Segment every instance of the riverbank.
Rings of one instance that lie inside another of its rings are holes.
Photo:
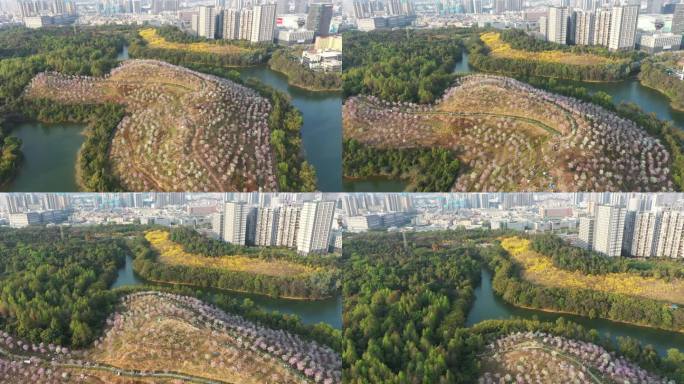
[[[651,84],[641,79],[639,79],[640,84],[643,86],[657,91],[670,99],[670,106],[673,110],[684,113],[684,100],[677,100],[670,96],[666,90],[662,89],[654,84]]]
[[[468,313],[466,324],[469,328],[487,320],[503,320],[516,318],[554,322],[561,318],[581,325],[587,329],[596,329],[602,337],[617,341],[617,337],[629,337],[639,340],[643,346],[651,344],[661,356],[666,356],[668,350],[673,348],[684,351],[684,333],[674,331],[599,318],[593,318],[567,313],[539,310],[535,308],[526,308],[511,304],[494,292],[492,285],[493,273],[483,266],[481,270],[480,282],[474,289],[475,299]]]
[[[342,88],[341,87],[333,88],[327,88],[315,87],[308,85],[305,83],[300,83],[293,80],[288,72],[272,67],[270,63],[266,66],[271,70],[281,74],[288,78],[288,85],[304,90],[312,92],[341,92]]]

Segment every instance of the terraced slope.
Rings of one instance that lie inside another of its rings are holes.
[[[253,90],[228,80],[153,60],[129,60],[102,78],[67,76],[56,73],[41,73],[32,80],[25,93],[26,98],[45,99],[68,104],[111,102],[126,105],[126,115],[117,128],[112,141],[109,157],[113,171],[127,190],[146,191],[211,191],[276,190],[277,186],[268,119],[272,107],[269,101]]]
[[[670,155],[662,144],[634,123],[593,104],[543,91],[507,77],[484,75],[471,75],[459,79],[434,105],[387,102],[371,96],[359,96],[348,99],[343,108],[344,139],[354,139],[365,145],[377,148],[424,148],[441,147],[451,149],[466,166],[452,187],[453,191],[663,191],[674,189],[669,170]]]

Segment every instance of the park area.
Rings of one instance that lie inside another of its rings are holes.
[[[149,291],[130,294],[121,298],[117,311],[108,317],[104,334],[87,349],[75,350],[53,345],[34,344],[0,333],[0,382],[14,384],[30,382],[37,383],[171,383],[185,382],[206,383],[309,383],[332,384],[341,383],[341,358],[333,349],[284,330],[269,328],[224,311],[192,297]]]
[[[595,344],[539,332],[517,332],[499,338],[488,345],[482,361],[484,372],[478,382],[483,384],[506,383],[567,383],[590,384],[645,383],[668,383],[667,380],[652,374],[626,359],[618,356]]]
[[[500,58],[524,60],[537,61],[547,63],[559,63],[572,65],[587,66],[593,66],[613,63],[621,61],[629,61],[625,59],[612,58],[588,53],[577,53],[569,51],[553,50],[533,51],[529,51],[512,48],[511,45],[505,42],[501,38],[501,34],[497,32],[487,32],[480,35],[480,39],[484,42],[489,51],[488,54]]]
[[[175,243],[169,239],[169,235],[168,231],[159,230],[146,233],[145,237],[150,244],[159,254],[159,262],[170,265],[181,265],[191,267],[211,268],[220,270],[245,272],[260,275],[286,277],[292,277],[317,273],[317,268],[282,260],[265,260],[257,258],[235,255],[231,255],[216,257],[212,257],[185,252],[180,244]]]
[[[623,191],[669,191],[675,189],[669,173],[670,155],[664,146],[632,121],[623,118],[597,105],[544,91],[510,78],[491,75],[470,75],[459,78],[434,104],[417,104],[409,102],[389,102],[373,96],[355,96],[347,99],[343,107],[343,130],[345,139],[354,139],[364,145],[379,149],[445,148],[455,151],[460,161],[465,164],[452,187],[451,191]]]
[[[151,60],[128,60],[103,77],[71,76],[58,73],[41,73],[35,77],[25,91],[26,98],[74,105],[112,103],[124,105],[127,113],[118,125],[112,138],[109,160],[113,172],[124,189],[135,191],[236,191],[253,190],[272,191],[277,189],[274,155],[270,143],[269,115],[272,109],[270,101],[251,89],[226,79],[197,72],[163,62]]]
[[[664,302],[684,305],[684,281],[677,279],[672,279],[668,281],[654,277],[646,277],[631,273],[609,273],[597,275],[589,275],[576,271],[572,272],[555,267],[551,259],[530,249],[530,240],[516,237],[502,238],[501,245],[511,256],[514,261],[522,267],[522,278],[537,285],[571,289],[588,289],[598,291],[646,298]]]

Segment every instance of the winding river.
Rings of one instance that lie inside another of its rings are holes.
[[[319,190],[326,192],[338,192],[342,190],[341,182],[342,178],[342,138],[341,117],[342,97],[340,92],[314,92],[288,85],[287,77],[264,66],[255,66],[238,70],[243,78],[253,77],[274,88],[289,94],[295,107],[303,114],[303,125],[301,131],[306,160],[316,168]]]
[[[524,318],[531,319],[535,318],[542,321],[554,321],[560,317],[582,325],[588,329],[596,329],[603,337],[609,337],[614,340],[618,337],[629,336],[638,340],[644,345],[652,345],[661,355],[665,355],[670,348],[684,350],[684,333],[673,332],[651,328],[637,326],[600,319],[590,319],[585,317],[565,314],[561,314],[521,308],[510,305],[494,294],[491,283],[492,274],[483,268],[481,274],[481,283],[475,290],[475,300],[467,318],[467,325],[471,326],[481,321],[492,319]]]
[[[337,329],[342,329],[342,299],[341,295],[335,298],[323,300],[293,300],[274,298],[260,295],[239,293],[227,291],[219,291],[223,294],[240,299],[249,299],[264,310],[271,311],[277,311],[281,313],[296,315],[306,324],[316,324],[321,322],[326,323]],[[133,258],[127,255],[125,265],[119,269],[117,278],[111,288],[115,288],[128,285],[156,285],[153,283],[147,282],[136,274],[133,269]]]

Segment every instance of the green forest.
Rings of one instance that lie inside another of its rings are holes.
[[[312,91],[337,91],[341,89],[341,75],[337,72],[319,72],[311,70],[303,66],[299,61],[301,54],[301,50],[282,48],[274,51],[268,62],[269,69],[285,74],[287,76],[289,84]]]
[[[343,176],[351,178],[361,178],[379,176],[405,180],[410,183],[406,190],[420,192],[450,191],[459,173],[460,164],[454,152],[444,148],[421,148],[399,149],[394,148],[382,149],[365,145],[353,139],[345,139],[343,145]]]
[[[533,320],[487,320],[466,328],[465,321],[473,301],[473,289],[478,284],[482,267],[495,269],[494,290],[506,300],[516,305],[533,306],[530,302],[548,295],[550,301],[552,292],[536,292],[534,287],[516,277],[517,271],[496,239],[506,233],[499,231],[481,231],[456,230],[452,231],[391,233],[372,232],[346,236],[343,250],[344,261],[348,266],[344,271],[343,360],[345,381],[351,383],[381,382],[386,383],[475,383],[482,369],[478,358],[488,343],[497,338],[515,332],[540,331],[598,344],[633,361],[642,367],[666,376],[678,382],[684,379],[684,353],[673,348],[662,359],[652,346],[642,346],[637,340],[627,337],[614,340],[561,318],[552,323]],[[596,308],[605,304],[598,295],[586,297],[570,292],[557,292],[555,299],[571,306],[582,301],[586,307],[596,300]],[[651,311],[655,317],[661,308],[647,305],[634,316]],[[645,303],[634,303],[633,310]],[[615,310],[628,309],[624,304]],[[550,237],[539,243],[550,242]]]
[[[107,289],[115,279],[118,268],[123,265],[126,251],[124,243],[116,239],[94,239],[85,234],[69,232],[65,233],[56,228],[32,228],[20,230],[0,230],[0,325],[8,331],[36,343],[53,343],[73,347],[84,347],[98,337],[103,328],[105,319],[114,308],[117,296]]]
[[[345,97],[358,94],[373,95],[389,101],[406,101],[422,103],[432,103],[441,96],[445,89],[450,86],[455,76],[452,72],[456,62],[461,58],[463,29],[445,29],[415,30],[406,29],[389,31],[357,32],[344,33],[343,68],[343,92]]]

